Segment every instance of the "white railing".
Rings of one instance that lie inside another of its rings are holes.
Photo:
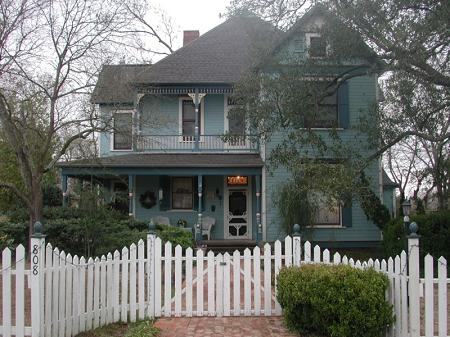
[[[278,273],[282,267],[300,266],[305,263],[343,264],[359,268],[373,268],[387,275],[389,282],[388,300],[393,306],[396,319],[386,335],[396,337],[447,336],[447,318],[448,314],[447,291],[448,284],[446,260],[441,257],[437,262],[437,278],[434,278],[433,266],[435,261],[429,254],[425,259],[424,279],[419,277],[419,251],[418,238],[409,239],[408,255],[404,252],[398,256],[384,260],[356,261],[336,253],[332,257],[329,250],[314,246],[308,241],[301,245],[300,236],[286,237],[284,241],[244,250],[243,255],[238,251],[222,254],[189,248],[184,250],[179,246],[173,247],[170,242],[164,243],[153,234],[148,234],[146,243],[142,240],[123,249],[94,259],[75,256],[62,252],[46,243],[43,237],[34,237],[31,241],[31,266],[27,269],[25,250],[20,244],[15,251],[15,264],[12,259],[10,249],[5,249],[2,254],[2,317],[0,332],[1,336],[73,336],[81,332],[118,321],[134,321],[148,317],[213,316],[258,316],[281,315],[282,310],[276,298]],[[424,313],[422,319],[420,315],[421,306]]]
[[[200,135],[198,143],[198,149],[196,146],[195,136],[171,135],[140,135],[136,137],[135,143],[136,151],[145,152],[157,152],[192,151],[196,150],[206,152],[256,152],[259,148],[257,142],[251,142],[251,136],[245,135],[224,136],[222,135]]]

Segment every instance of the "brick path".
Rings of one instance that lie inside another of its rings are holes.
[[[297,335],[289,333],[287,329],[283,327],[282,321],[282,317],[194,317],[192,318],[160,318],[156,321],[155,326],[161,329],[161,337],[211,337],[215,336],[232,337],[269,337],[273,336],[282,337],[293,337]]]

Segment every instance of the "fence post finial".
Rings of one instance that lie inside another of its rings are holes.
[[[293,229],[293,236],[300,236],[300,225],[298,224],[294,224]]]
[[[32,238],[43,238],[46,236],[44,235],[43,234],[43,226],[41,222],[37,221],[34,224],[33,229],[33,233]]]
[[[416,222],[411,222],[409,226],[410,233],[409,237],[412,238],[417,238],[420,236],[417,234],[418,230],[418,226]]]
[[[156,232],[156,225],[154,223],[153,219],[151,219],[148,225],[148,233],[151,234],[155,234]]]

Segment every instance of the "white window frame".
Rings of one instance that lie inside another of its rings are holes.
[[[182,211],[180,212],[187,211],[192,211],[194,210],[195,198],[196,189],[194,177],[190,176],[175,176],[170,178],[170,206],[171,206],[170,210],[173,211]],[[192,191],[191,195],[192,199],[192,207],[190,208],[173,208],[173,206],[174,180],[178,178],[190,178],[192,181]]]
[[[228,116],[229,112],[231,109],[232,105],[228,105],[228,101],[229,95],[224,95],[224,133],[230,132],[229,131],[229,123]],[[246,122],[244,135],[247,136],[249,135],[249,130],[247,121],[245,118],[245,122]],[[234,146],[227,144],[226,143],[227,148],[234,149],[232,148],[238,149],[243,147],[241,146]],[[246,141],[245,147],[247,147],[248,149],[249,143],[249,137],[247,137],[245,143]]]
[[[314,37],[322,37],[322,34],[318,33],[311,32],[309,33],[305,33],[306,43],[306,48],[308,55],[308,57],[315,59],[321,59],[327,56],[327,55],[329,51],[328,45],[326,45],[325,50],[325,56],[311,56],[310,54],[311,38]]]
[[[111,118],[113,129],[110,133],[110,151],[115,152],[128,152],[133,150],[133,146],[134,130],[134,126],[135,110],[129,109],[123,110],[116,110],[112,112],[111,111],[112,116],[112,120]],[[131,147],[128,149],[115,149],[114,146],[114,139],[115,135],[114,124],[114,115],[116,114],[131,114],[132,123],[132,127],[131,134],[132,138]]]
[[[179,129],[179,142],[189,142],[184,140],[183,139],[183,132],[182,128],[183,116],[183,101],[189,101],[193,102],[193,99],[190,97],[179,97],[179,123],[178,121]],[[200,137],[199,141],[202,142],[203,140],[204,130],[205,124],[204,111],[205,109],[204,104],[205,100],[203,97],[200,101]]]
[[[318,224],[314,223],[310,226],[307,227],[314,228],[344,228],[343,225],[343,207],[342,203],[339,202],[339,224]]]

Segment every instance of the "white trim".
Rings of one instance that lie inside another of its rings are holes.
[[[133,151],[133,137],[135,133],[134,130],[134,122],[135,114],[136,110],[132,109],[118,109],[120,110],[111,111],[112,116],[111,117],[112,125],[112,129],[109,133],[110,151],[113,152],[126,152]],[[132,122],[132,143],[130,148],[128,149],[114,149],[114,133],[115,135],[114,128],[114,114],[127,114],[125,113],[131,114]]]
[[[179,97],[179,109],[178,118],[180,142],[183,142],[182,137],[182,115],[183,101],[191,101],[193,102],[192,98],[188,96],[188,97],[182,96],[184,97]],[[200,136],[204,135],[205,121],[204,113],[205,109],[204,103],[206,98],[202,98],[200,101]],[[200,137],[200,142],[202,141],[202,137]]]
[[[247,239],[251,240],[253,233],[253,220],[252,205],[253,201],[252,186],[252,176],[248,176],[248,182],[247,186],[240,185],[232,186],[228,186],[227,181],[227,176],[224,176],[224,194],[223,192],[224,198],[224,205],[223,209],[224,217],[224,240],[231,240],[235,239],[238,240]],[[229,190],[246,190],[247,194],[247,215],[248,213],[247,228],[248,228],[247,237],[232,237],[228,235],[228,220],[227,222],[228,214],[227,214],[229,203]]]

